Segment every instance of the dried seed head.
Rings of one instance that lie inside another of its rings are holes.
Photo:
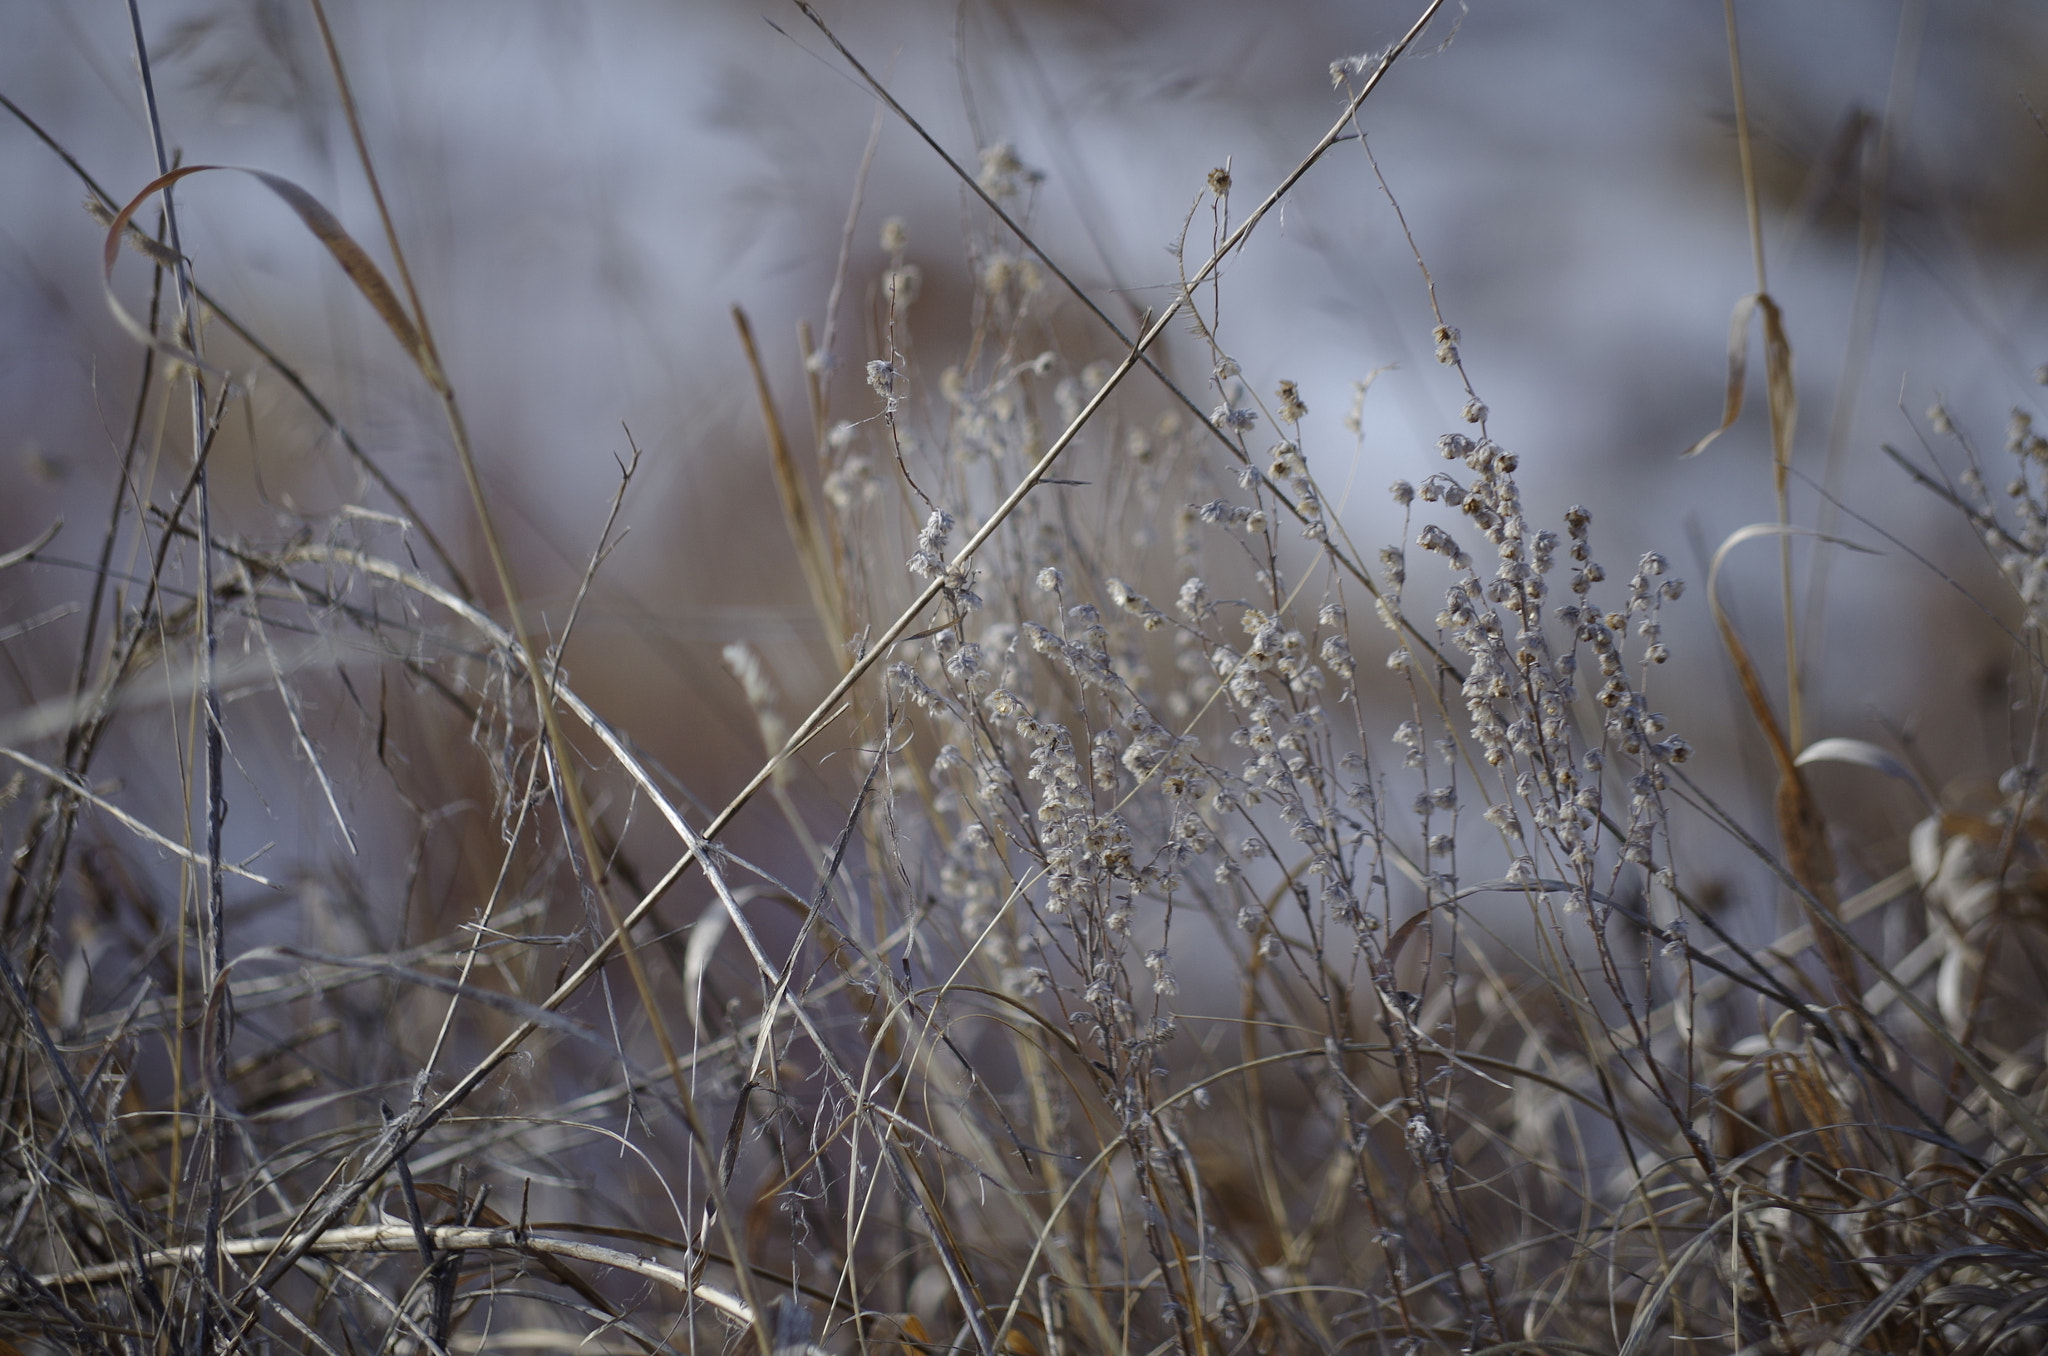
[[[837,511],[847,514],[859,505],[875,498],[880,490],[868,459],[860,456],[848,456],[839,467],[826,476],[823,488],[828,499]],[[842,425],[846,429],[852,430],[852,425]]]
[[[1285,423],[1297,423],[1307,414],[1307,408],[1300,399],[1297,387],[1293,381],[1283,380],[1279,384],[1276,394],[1279,404],[1278,417]]]
[[[945,569],[944,553],[949,535],[954,525],[953,516],[941,510],[933,510],[917,540],[917,548],[905,565],[913,575],[927,578]],[[956,585],[949,580],[948,586],[964,588],[964,578]]]
[[[760,656],[751,645],[741,641],[724,646],[722,656],[725,666],[741,685],[749,705],[758,712],[772,706],[775,699],[775,690],[766,675]]]
[[[1034,186],[1043,180],[1043,173],[1027,167],[1018,157],[1013,146],[1005,140],[989,146],[980,151],[981,171],[977,181],[979,186],[992,197],[1003,198],[1014,196],[1024,187]]]
[[[899,400],[898,392],[901,382],[902,372],[889,360],[876,359],[869,362],[866,367],[867,382],[871,389],[886,402],[886,409],[893,414]]]

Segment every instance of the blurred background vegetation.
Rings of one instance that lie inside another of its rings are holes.
[[[791,6],[697,0],[690,4],[353,4],[336,22],[396,218],[515,542],[521,586],[559,617],[609,505],[604,483],[630,432],[648,458],[623,512],[633,536],[601,575],[568,660],[589,696],[712,800],[753,754],[718,648],[745,636],[796,697],[817,691],[831,666],[778,519],[757,409],[726,311],[746,305],[783,398],[797,400],[796,321],[821,319],[876,105]],[[1585,501],[1626,551],[1664,549],[1690,575],[1728,531],[1771,514],[1761,410],[1694,463],[1675,457],[1718,418],[1729,309],[1753,284],[1718,4],[1474,5],[1446,44],[1415,54],[1376,97],[1367,124],[1374,152],[1426,255],[1539,513]],[[1976,582],[1987,577],[1949,517],[1879,457],[1879,442],[1915,447],[1922,410],[1939,398],[1990,442],[2048,354],[2047,14],[2017,0],[1740,7],[1768,264],[1797,355],[1801,400],[1794,517],[1840,528],[1815,484],[1912,540],[1951,543],[1940,563]],[[957,155],[1005,140],[1043,179],[1030,195],[1033,229],[1096,295],[1142,309],[1169,294],[1166,250],[1209,169],[1228,160],[1242,186],[1272,183],[1333,107],[1329,63],[1386,45],[1412,17],[1389,4],[991,3],[827,6],[829,21]],[[1463,396],[1429,359],[1428,310],[1406,243],[1363,158],[1352,152],[1320,167],[1229,275],[1226,340],[1257,390],[1292,378],[1309,404],[1308,435],[1341,454],[1350,383],[1376,371],[1348,521],[1362,543],[1396,531],[1378,487],[1413,468]],[[140,356],[98,298],[97,228],[72,169],[12,118],[0,133],[0,455],[17,490],[0,505],[0,534],[17,544],[63,516],[50,557],[89,558]],[[435,521],[459,523],[463,489],[432,401],[297,223],[253,183],[216,176],[189,192],[186,243],[220,297],[296,366]],[[1916,726],[1938,776],[1964,776],[2001,740],[2002,649],[1937,579],[1897,554],[1844,566],[1799,546],[1813,735]],[[144,6],[170,138],[185,161],[256,165],[295,178],[361,231],[373,223],[308,10],[286,0]],[[8,0],[0,88],[122,201],[151,177],[148,139],[121,7]],[[862,194],[833,390],[843,406],[880,341],[869,321],[883,218],[903,218],[924,283],[913,321],[932,352],[958,340],[969,309],[961,190],[903,126],[885,118]],[[285,385],[264,375],[220,438],[227,510],[253,524],[378,499]],[[1672,619],[1687,709],[1727,720],[1726,790],[1765,772],[1700,609]],[[1764,654],[1777,631],[1768,548],[1730,565],[1730,594]],[[47,698],[70,646],[40,644],[74,616],[7,644],[14,701]],[[21,625],[69,596],[69,578],[14,572],[5,625]],[[301,811],[267,789],[261,840],[292,854]],[[135,795],[175,795],[141,766],[123,769]],[[143,273],[130,265],[116,284],[138,306]]]
[[[547,637],[577,616],[564,670],[577,692],[671,777],[677,801],[719,807],[761,763],[761,729],[724,650],[747,641],[786,715],[808,710],[844,662],[808,596],[731,309],[745,307],[785,424],[810,441],[799,323],[830,329],[818,403],[839,419],[876,411],[867,364],[901,359],[921,400],[986,319],[988,218],[907,128],[885,114],[796,8],[779,3],[370,3],[332,15],[388,202],[467,421],[530,625]],[[1720,6],[1700,3],[1481,4],[1442,20],[1365,107],[1371,150],[1340,144],[1225,269],[1216,334],[1259,396],[1292,381],[1306,407],[1300,439],[1342,524],[1366,554],[1403,531],[1386,482],[1428,476],[1467,392],[1439,362],[1413,235],[1536,521],[1589,505],[1610,564],[1656,549],[1697,584],[1729,534],[1775,514],[1762,398],[1700,457],[1679,456],[1720,419],[1732,309],[1757,287]],[[1792,549],[1808,741],[1846,735],[1900,751],[1952,808],[1977,802],[2030,754],[2035,676],[2004,631],[2020,617],[1964,523],[1880,451],[1950,458],[1947,423],[1990,450],[2040,394],[2048,333],[2048,11],[2015,0],[1739,6],[1764,260],[1796,356],[1800,404],[1790,518],[1879,550],[1855,557],[1803,540]],[[1385,49],[1414,17],[1389,4],[1031,4],[826,4],[834,30],[964,164],[1007,146],[1035,237],[1119,320],[1174,299],[1173,245],[1227,163],[1242,205],[1265,193],[1340,110],[1331,63]],[[0,354],[0,551],[65,525],[0,591],[9,746],[33,746],[72,688],[89,616],[80,609],[132,423],[141,433],[137,499],[162,504],[185,467],[179,407],[162,386],[138,405],[144,352],[109,316],[83,173],[124,203],[156,173],[121,9],[5,0],[0,18]],[[360,662],[337,627],[293,650],[305,735],[332,777],[332,805],[256,652],[230,656],[227,855],[289,886],[236,911],[234,941],[351,953],[456,936],[492,883],[513,773],[508,731],[465,725],[419,667]],[[486,580],[487,557],[438,401],[305,230],[254,182],[219,174],[179,189],[185,244],[203,286],[283,360],[419,510],[412,528],[281,374],[220,333],[218,354],[246,383],[212,449],[217,534],[275,543],[305,527]],[[283,0],[142,7],[167,137],[184,163],[256,166],[299,182],[387,259],[309,9]],[[89,816],[41,975],[58,1027],[104,1011],[158,956],[175,861],[149,862],[110,821]],[[1767,841],[1775,774],[1698,591],[1668,609],[1659,695],[1700,753],[1692,770]],[[91,768],[96,790],[153,825],[184,822],[191,802],[190,689],[134,685]],[[1905,787],[1852,766],[1813,769],[1847,893],[1900,869],[1925,806]],[[1700,904],[1759,942],[1799,921],[1769,870],[1691,818],[1672,824],[1677,862]],[[1783,681],[1775,550],[1734,555],[1722,591],[1771,683]],[[852,758],[825,749],[782,786],[785,813],[828,842],[858,785]],[[808,870],[818,842],[793,843],[764,801],[725,838],[743,856]],[[1043,330],[1067,370],[1119,354],[1069,306]],[[920,282],[893,332],[881,322],[890,218]],[[665,858],[668,839],[636,800],[604,806],[630,857]],[[1212,372],[1207,345],[1177,333],[1162,360],[1193,389]],[[131,314],[148,312],[148,266],[124,254],[113,285]],[[569,856],[535,854],[536,899],[571,879]],[[126,536],[115,573],[147,573],[140,536]],[[1168,407],[1138,374],[1128,399],[1149,418]],[[35,796],[5,807],[12,844]],[[618,541],[578,604],[589,559]],[[613,523],[620,465],[640,457]],[[666,936],[678,975],[706,975]],[[872,544],[893,571],[902,534]],[[1367,380],[1356,440],[1344,417]],[[550,1185],[573,1191],[586,1158]]]

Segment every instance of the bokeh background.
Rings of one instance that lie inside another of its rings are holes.
[[[705,801],[718,803],[758,762],[759,741],[718,649],[742,637],[761,650],[791,709],[806,708],[832,670],[787,543],[729,307],[748,309],[791,426],[804,428],[795,326],[822,318],[857,191],[831,401],[855,418],[873,412],[859,370],[884,345],[870,320],[885,218],[902,218],[925,283],[913,314],[931,371],[962,328],[970,286],[960,238],[975,209],[933,153],[889,116],[862,175],[877,105],[793,3],[361,2],[331,7],[372,148],[536,612],[560,621],[603,523],[630,438],[646,454],[621,516],[630,533],[598,579],[567,661],[577,686]],[[1796,549],[1808,658],[1808,737],[1909,738],[1939,782],[1992,777],[2015,760],[1995,578],[1948,509],[1908,483],[1879,445],[1919,455],[1934,401],[1995,460],[2013,407],[2037,408],[2048,327],[2048,9],[2019,0],[1737,3],[1771,290],[1784,307],[1801,379],[1794,517],[1884,549],[1875,557]],[[1678,454],[1719,420],[1731,309],[1756,286],[1738,163],[1723,6],[1702,0],[1474,4],[1448,9],[1365,108],[1369,142],[1539,517],[1586,503],[1611,571],[1656,548],[1697,585],[1722,538],[1773,513],[1759,376],[1737,428],[1693,461]],[[1001,141],[1044,178],[1029,199],[1032,229],[1081,282],[1119,315],[1170,299],[1175,240],[1215,166],[1230,165],[1241,206],[1263,195],[1338,114],[1330,64],[1392,43],[1419,8],[1381,2],[819,3],[821,16],[959,160]],[[141,358],[101,299],[98,227],[74,171],[17,119],[0,119],[0,547],[67,522],[40,562],[0,587],[8,706],[61,696],[75,657],[82,563],[96,551]],[[1464,392],[1431,358],[1429,299],[1399,220],[1358,145],[1338,145],[1226,271],[1222,340],[1261,394],[1291,378],[1310,407],[1305,447],[1361,544],[1398,531],[1385,483],[1429,474]],[[198,276],[300,370],[481,575],[483,554],[434,401],[299,224],[251,181],[206,175],[179,197]],[[259,166],[299,181],[369,242],[377,226],[307,7],[284,0],[142,4],[169,137],[185,161]],[[125,9],[111,0],[0,3],[0,89],[121,200],[153,176]],[[351,503],[388,510],[281,382],[251,368],[247,413],[230,420],[218,459],[230,530],[273,537]],[[1696,588],[1670,618],[1669,710],[1704,753],[1702,776],[1762,830],[1768,770]],[[256,694],[238,710],[231,842],[301,867],[340,852],[290,741]],[[1917,805],[1853,767],[1816,773],[1850,853],[1895,866]],[[1768,672],[1776,673],[1775,550],[1756,545],[1730,565],[1726,591]],[[139,743],[102,761],[127,805],[148,816],[180,804],[180,770]],[[347,808],[366,842],[392,849],[346,874],[397,880],[420,812],[365,795]],[[330,757],[366,768],[358,723],[329,708]],[[1374,373],[1359,453],[1342,425],[1354,382]],[[115,284],[132,309],[146,305],[146,267],[126,255]],[[1742,878],[1723,845],[1697,841],[1697,869]],[[1187,347],[1176,370],[1199,385],[1207,358]],[[1914,545],[1918,560],[1825,498]],[[1109,349],[1069,312],[1075,344]]]

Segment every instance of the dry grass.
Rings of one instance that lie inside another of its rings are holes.
[[[839,680],[798,719],[780,678],[746,645],[724,656],[759,725],[760,772],[714,813],[591,709],[561,659],[577,610],[546,634],[532,624],[395,231],[395,283],[317,202],[273,181],[381,318],[443,410],[472,495],[469,523],[427,523],[300,378],[191,280],[165,197],[100,198],[111,278],[125,238],[155,278],[137,333],[150,347],[97,570],[80,575],[74,681],[7,720],[9,878],[4,908],[0,1352],[856,1350],[883,1352],[2032,1352],[2048,1327],[2043,974],[2048,845],[2037,760],[1986,770],[1981,795],[1928,803],[1894,874],[1861,886],[1839,866],[1803,768],[1833,757],[1912,777],[1899,754],[1840,739],[1809,748],[1724,621],[1750,708],[1778,762],[1776,844],[1757,841],[1690,779],[1685,715],[1657,710],[1665,609],[1693,605],[1661,555],[1603,570],[1589,513],[1535,522],[1442,313],[1436,356],[1465,386],[1464,422],[1391,488],[1409,516],[1402,545],[1360,548],[1339,519],[1346,450],[1306,447],[1301,391],[1251,392],[1221,335],[1216,267],[1323,154],[1364,154],[1358,110],[1399,50],[1341,72],[1350,106],[1289,178],[1255,203],[1220,169],[1191,202],[1170,306],[1121,331],[1030,244],[1026,168],[996,146],[972,169],[974,310],[959,352],[921,348],[909,237],[892,221],[872,274],[841,261],[850,314],[828,321],[797,433],[740,316],[786,525]],[[263,540],[217,530],[202,457],[242,392],[220,378],[239,364],[281,372],[385,499]],[[2048,561],[2048,443],[2016,416],[2005,459],[1979,454],[1942,416],[1911,473],[1958,510],[2004,574],[2025,729],[2038,733]],[[247,691],[270,692],[329,842],[409,843],[416,895],[394,906],[337,864],[278,880],[227,858],[225,776]],[[1771,867],[1805,924],[1745,946],[1673,854],[1672,825],[1689,818]],[[112,760],[178,770],[190,821],[144,824],[105,775]],[[1781,507],[1791,444],[1790,348],[1759,279]],[[150,477],[137,453],[156,409],[189,421],[188,443]],[[1092,352],[1047,349],[1055,320],[1099,324]],[[737,854],[727,835],[742,812],[772,853]],[[867,388],[829,380],[865,344]]]

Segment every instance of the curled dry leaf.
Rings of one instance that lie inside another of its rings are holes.
[[[1781,471],[1788,463],[1797,410],[1791,347],[1783,326],[1782,311],[1767,293],[1753,293],[1739,300],[1731,317],[1728,374],[1721,423],[1680,454],[1684,459],[1698,455],[1733,425],[1744,409],[1748,348],[1748,328],[1751,312],[1761,311],[1764,319],[1767,399],[1772,420],[1774,459]]]

